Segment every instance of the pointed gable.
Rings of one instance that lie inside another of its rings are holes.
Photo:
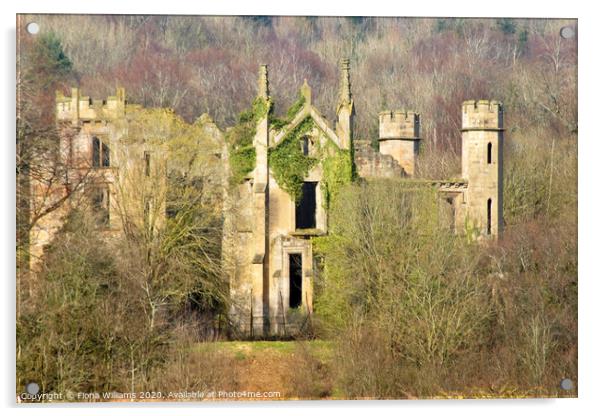
[[[309,117],[313,120],[314,124],[334,143],[341,149],[341,144],[339,139],[327,121],[311,103],[307,103],[293,118],[292,121],[278,132],[276,133],[271,146],[277,146],[290,131],[291,131],[304,120]]]

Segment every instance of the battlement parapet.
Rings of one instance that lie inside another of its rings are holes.
[[[66,96],[61,92],[57,90],[56,97],[56,117],[58,121],[70,121],[77,124],[80,121],[116,119],[124,116],[126,104],[125,92],[124,88],[117,88],[116,96],[110,96],[103,100],[96,99],[92,99],[88,96],[81,96],[79,88],[71,88],[71,96]]]
[[[462,131],[477,130],[503,130],[503,105],[501,102],[494,100],[469,100],[462,103]]]
[[[419,139],[420,133],[420,114],[410,111],[384,111],[379,113],[379,140],[404,139],[415,140]]]

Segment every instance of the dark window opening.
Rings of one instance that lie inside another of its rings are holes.
[[[491,164],[492,162],[492,143],[488,143],[487,148],[487,164]]]
[[[98,138],[93,136],[92,143],[92,166],[96,168],[101,167],[110,167],[110,151],[109,147]]]
[[[309,137],[308,136],[304,136],[301,140],[301,143],[303,155],[307,156],[309,155],[310,141]]]
[[[99,167],[100,165],[100,140],[96,137],[94,137],[92,143],[92,166],[95,167]]]
[[[151,156],[150,152],[146,151],[145,153],[144,151],[145,175],[146,177],[150,176],[151,162]]]
[[[449,204],[450,210],[450,231],[455,232],[456,211],[454,201],[454,199],[450,197],[451,198],[446,198],[446,202]]]
[[[302,303],[302,254],[289,254],[289,308],[298,308]]]
[[[488,199],[487,204],[487,235],[491,235],[492,225],[492,200],[490,199]]]
[[[110,165],[110,152],[109,147],[105,144],[103,142],[102,147],[102,166],[105,167],[109,167]]]
[[[302,193],[301,200],[297,202],[295,215],[296,229],[309,229],[316,228],[316,190],[317,182],[304,182],[302,186]]]
[[[110,223],[110,195],[108,187],[94,187],[91,194],[92,205],[92,209],[95,220],[98,227],[102,227],[104,228],[109,227]]]

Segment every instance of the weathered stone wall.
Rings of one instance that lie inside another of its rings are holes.
[[[149,218],[157,227],[163,223],[165,214],[167,153],[161,140],[149,141],[144,138],[125,140],[131,120],[146,122],[143,113],[137,120],[139,105],[126,105],[125,92],[122,88],[117,88],[117,95],[103,100],[91,100],[87,97],[80,97],[79,89],[73,87],[71,98],[57,92],[56,99],[56,120],[60,142],[60,159],[47,158],[37,162],[38,171],[50,172],[49,177],[32,175],[30,181],[30,201],[29,208],[31,221],[35,223],[30,232],[29,239],[30,267],[34,268],[42,259],[43,251],[63,225],[67,214],[75,207],[86,209],[91,207],[90,189],[105,188],[108,196],[108,224],[99,227],[98,231],[108,238],[123,232],[122,217],[127,214],[130,220],[136,215],[135,220],[142,226]],[[191,128],[201,127],[197,132],[212,139],[210,146],[204,141],[208,151],[218,160],[222,157],[223,136],[208,116],[202,116]],[[99,140],[101,152],[108,152],[108,166],[104,166],[100,153],[97,165],[93,163],[93,142],[95,138]],[[218,168],[210,178],[210,185],[215,188],[224,187],[225,179],[221,165],[217,163]],[[207,194],[211,197],[223,197],[219,191]],[[170,123],[172,118],[162,119],[158,123]],[[146,168],[148,155],[148,174]],[[158,130],[166,125],[157,126]]]
[[[404,175],[403,169],[397,161],[390,155],[380,153],[373,149],[369,140],[354,140],[354,160],[358,175],[365,178],[372,177],[400,177]]]
[[[230,287],[231,304],[230,317],[242,334],[250,334],[253,320],[253,309],[255,297],[253,291],[254,284],[251,273],[251,266],[254,254],[253,233],[253,186],[251,180],[247,180],[246,182],[231,189],[226,200],[224,210],[224,223],[222,253],[222,265]]]
[[[44,248],[48,245],[63,226],[66,218],[73,206],[88,207],[87,192],[91,185],[103,184],[109,187],[109,216],[110,222],[103,232],[112,233],[120,229],[119,221],[115,221],[117,210],[114,190],[112,186],[115,181],[115,168],[93,168],[92,163],[92,137],[97,137],[111,149],[111,166],[118,164],[116,144],[123,131],[110,121],[90,113],[89,118],[83,119],[73,114],[60,114],[61,103],[70,102],[72,97],[57,97],[57,125],[59,133],[59,141],[60,157],[58,161],[44,156],[38,161],[37,174],[31,176],[30,201],[29,205],[30,221],[34,224],[30,231],[29,240],[30,268],[35,271],[43,260]]]

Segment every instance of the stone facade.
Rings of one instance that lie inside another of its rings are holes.
[[[420,115],[411,111],[386,111],[379,114],[379,150],[374,150],[369,140],[353,139],[354,110],[348,60],[342,60],[340,70],[339,101],[336,108],[336,124],[333,129],[311,102],[311,91],[306,81],[301,89],[306,102],[289,124],[279,131],[271,127],[267,116],[258,122],[255,143],[257,158],[255,169],[232,194],[224,239],[224,259],[230,259],[230,287],[234,302],[231,317],[242,334],[254,337],[291,334],[298,330],[312,314],[313,277],[315,272],[311,238],[328,233],[328,220],[319,191],[324,186],[323,165],[319,162],[308,174],[304,182],[315,184],[315,226],[310,229],[299,228],[295,217],[298,213],[295,200],[281,188],[268,162],[269,149],[277,147],[284,135],[309,116],[316,126],[309,133],[311,143],[324,145],[328,141],[345,151],[353,147],[355,168],[360,177],[394,177],[437,188],[443,205],[447,208],[452,228],[458,232],[473,231],[479,236],[495,236],[501,233],[502,113],[501,104],[491,101],[466,102],[463,106],[463,178],[445,181],[413,180],[420,141]],[[267,67],[261,66],[258,97],[269,101]]]
[[[349,154],[360,178],[389,177],[437,187],[443,205],[448,208],[452,228],[458,232],[469,231],[479,238],[495,237],[502,233],[503,108],[497,101],[466,101],[462,107],[462,178],[445,181],[428,181],[413,179],[420,143],[420,115],[411,111],[386,111],[379,114],[379,150],[372,149],[371,141],[353,138],[354,106],[348,60],[342,60],[335,126],[331,126],[312,103],[311,90],[306,80],[301,88],[303,104],[284,126],[273,127],[268,111],[257,119],[253,145],[255,152],[255,165],[240,184],[229,185],[225,198],[222,253],[223,269],[229,284],[232,302],[230,317],[241,336],[260,337],[291,334],[300,329],[311,317],[313,305],[313,280],[316,270],[312,248],[312,238],[328,233],[328,213],[326,195],[325,159],[338,152]],[[127,122],[127,112],[138,107],[127,104],[124,89],[118,89],[116,95],[101,102],[80,96],[79,89],[73,89],[70,98],[57,94],[57,121],[64,132],[61,142],[61,155],[73,168],[65,183],[57,187],[57,199],[65,195],[63,190],[87,172],[84,189],[103,184],[106,190],[107,219],[105,232],[119,232],[120,226],[114,213],[119,202],[115,187],[119,185],[121,167],[147,166],[150,154],[161,160],[161,148],[148,148],[144,141],[135,145],[124,145],[122,139],[132,127]],[[296,128],[309,121],[309,127],[299,143],[304,153],[318,159],[303,179],[303,197],[297,202],[278,180],[270,163],[270,152],[279,147]],[[65,207],[48,216],[33,229],[30,236],[32,254],[37,258],[59,228],[69,206],[67,202]],[[223,134],[205,114],[200,119],[215,140],[224,173],[230,171],[229,158]],[[271,105],[267,66],[261,65],[259,75],[257,98],[267,106]],[[103,160],[105,149],[111,154],[108,161]]]
[[[53,173],[47,177],[36,176],[31,178],[30,216],[35,217],[47,211],[49,212],[32,221],[34,225],[30,231],[29,240],[29,259],[30,268],[35,270],[42,260],[45,246],[49,244],[63,225],[73,205],[89,205],[91,193],[99,193],[94,197],[103,208],[102,232],[108,235],[118,231],[119,226],[116,220],[115,184],[117,177],[118,156],[120,152],[116,152],[116,145],[124,132],[124,126],[119,121],[124,119],[126,110],[125,89],[119,88],[115,96],[110,97],[106,100],[92,100],[86,96],[81,96],[78,88],[72,88],[70,98],[57,91],[56,102],[56,120],[60,135],[59,151],[60,158],[59,166],[62,172],[58,175],[50,169],[39,169]]]
[[[81,95],[78,88],[72,88],[70,98],[57,91],[56,100],[56,121],[59,134],[59,163],[42,170],[50,172],[47,178],[39,175],[30,177],[29,217],[34,225],[29,233],[29,268],[35,271],[43,260],[44,250],[64,224],[67,217],[74,207],[90,210],[98,221],[97,230],[106,238],[117,236],[123,231],[123,220],[133,221],[136,226],[142,226],[145,221],[159,228],[165,219],[165,196],[167,192],[167,171],[166,144],[159,139],[147,140],[143,137],[144,133],[132,134],[132,130],[144,123],[144,110],[141,106],[127,103],[124,88],[118,88],[116,95],[103,100],[94,100]],[[223,134],[205,113],[197,121],[199,128],[195,130],[214,140],[208,151],[221,158],[223,151]],[[160,109],[164,117],[157,117],[158,121],[154,126],[157,131],[169,131],[168,125],[177,117],[169,109]],[[212,185],[223,186],[219,175],[213,175]]]

